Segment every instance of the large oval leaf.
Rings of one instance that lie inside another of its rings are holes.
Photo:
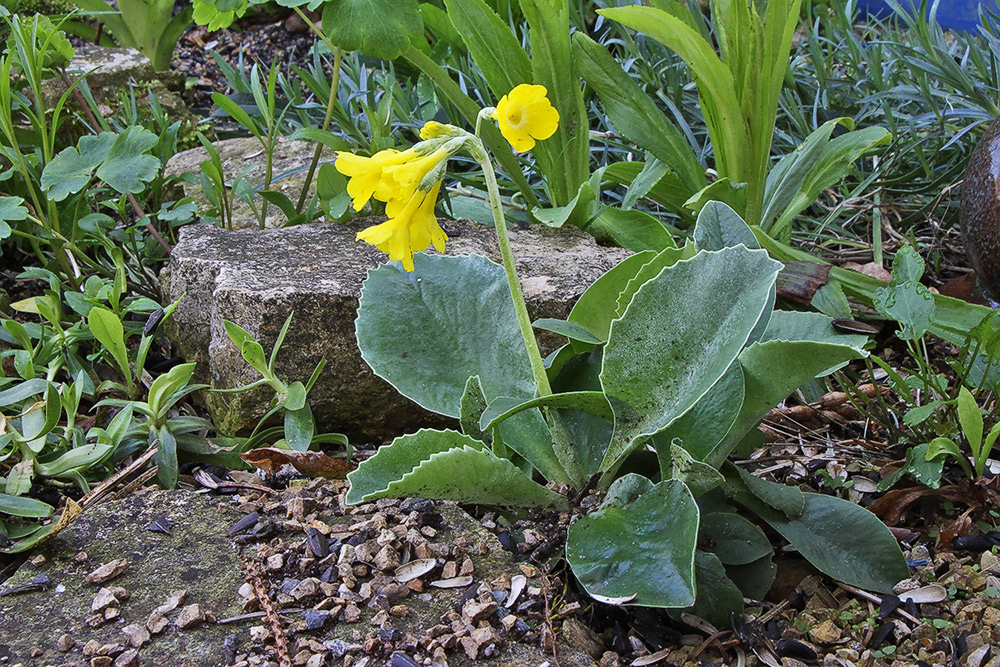
[[[414,257],[415,271],[407,273],[397,264],[385,264],[370,272],[363,286],[356,324],[357,339],[364,359],[374,371],[404,395],[428,410],[454,418],[460,418],[461,400],[469,376],[479,375],[484,397],[488,402],[499,396],[530,399],[536,394],[528,356],[524,347],[503,268],[483,256],[446,257],[419,254]]]
[[[653,435],[667,426],[691,407],[720,379],[740,352],[767,305],[771,289],[781,266],[763,251],[738,246],[715,252],[704,252],[666,268],[637,291],[621,319],[612,322],[610,339],[605,350],[601,381],[615,415],[615,433],[601,468],[607,470],[642,441],[643,436]]]
[[[420,254],[414,256],[414,272],[406,272],[397,264],[385,264],[370,272],[363,286],[355,332],[363,358],[378,376],[392,384],[400,393],[427,409],[456,419],[461,417],[461,402],[469,376],[478,375],[484,398],[489,402],[501,395],[529,401],[535,394],[535,384],[502,266],[478,255],[450,257]],[[529,410],[506,421],[501,428],[504,442],[524,457],[549,480],[569,482],[552,449],[551,438],[538,410]]]
[[[876,516],[864,508],[843,499],[814,493],[804,493],[805,503],[802,513],[793,520],[758,501],[750,509],[768,523],[795,547],[817,569],[835,579],[863,589],[884,593],[891,593],[895,585],[910,576],[909,568],[894,536]]]
[[[631,603],[646,606],[672,608],[689,606],[695,601],[695,576],[694,567],[699,515],[698,507],[686,486],[676,479],[660,483],[627,505],[609,505],[579,520],[569,528],[567,536],[567,558],[576,576],[588,594],[611,598],[630,598]]]
[[[351,486],[347,498],[347,503],[365,502],[385,497],[428,497],[461,502],[526,507],[567,507],[566,498],[534,482],[508,460],[497,457],[483,447],[483,443],[457,432],[422,430],[415,435],[398,438],[388,447],[384,447],[373,457],[367,460],[348,476]]]

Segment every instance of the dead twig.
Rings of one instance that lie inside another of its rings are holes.
[[[243,560],[246,580],[252,585],[259,604],[271,628],[275,643],[275,647],[278,655],[279,667],[291,667],[292,663],[287,638],[283,630],[280,617],[269,596],[267,587],[263,579],[263,574],[259,562],[246,556]]]

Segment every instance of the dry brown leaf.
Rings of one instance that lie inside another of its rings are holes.
[[[257,448],[241,454],[241,458],[258,468],[272,474],[277,472],[285,464],[291,465],[299,472],[307,477],[314,478],[342,479],[356,467],[343,460],[332,458],[321,452],[303,452],[273,448]]]

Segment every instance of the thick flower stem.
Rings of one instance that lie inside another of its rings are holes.
[[[500,251],[520,329],[530,361],[539,397],[547,396],[553,393],[534,333],[521,286],[516,270],[495,173],[492,165],[480,140],[476,138],[472,154],[483,170]],[[580,488],[586,480],[578,455],[570,440],[569,434],[557,411],[553,409],[541,408],[552,434],[554,451],[572,486]]]

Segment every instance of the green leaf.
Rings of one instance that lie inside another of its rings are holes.
[[[4,488],[6,495],[13,496],[23,496],[31,490],[33,476],[34,476],[34,458],[25,458],[11,468],[7,475],[6,483]]]
[[[695,459],[679,445],[672,444],[670,448],[670,468],[668,478],[680,480],[685,483],[693,496],[697,498],[722,484],[725,480],[724,476],[713,467]]]
[[[605,341],[578,324],[567,320],[561,320],[550,318],[541,318],[531,324],[534,328],[562,335],[572,340],[578,341],[586,344],[595,345],[601,344]]]
[[[116,138],[103,162],[96,172],[96,176],[119,193],[142,193],[146,184],[155,178],[160,168],[160,162],[158,157],[143,154],[158,144],[159,140],[155,134],[139,126],[129,126]]]
[[[805,505],[805,500],[802,492],[796,487],[769,481],[756,476],[738,466],[731,465],[727,463],[725,467],[726,474],[730,476],[734,470],[740,482],[735,488],[744,489],[756,499],[763,502],[774,510],[779,511],[789,518],[795,518],[801,515]],[[726,491],[728,492],[735,486],[730,484]]]
[[[483,393],[478,374],[468,379],[460,404],[460,423],[463,434],[489,445],[493,440],[492,431],[480,429],[480,419],[487,406],[487,401]]]
[[[668,122],[664,114],[653,101],[623,69],[620,63],[600,44],[586,36],[583,32],[577,31],[572,38],[576,65],[579,73],[600,97],[609,120],[620,134],[653,155],[676,172],[686,191],[685,199],[706,185],[704,171],[689,143],[673,123]]]
[[[579,187],[574,196],[568,203],[562,206],[548,207],[535,206],[531,211],[531,216],[549,227],[557,228],[561,227],[567,222],[587,222],[591,216],[597,196],[589,182],[583,182]]]
[[[644,264],[622,288],[615,301],[616,305],[612,318],[620,318],[624,313],[626,309],[640,287],[654,278],[665,268],[673,266],[679,261],[692,258],[697,253],[694,244],[688,243],[682,248],[665,248],[649,261]]]
[[[306,404],[306,397],[307,393],[304,385],[299,380],[288,385],[287,390],[287,394],[282,404],[285,409],[289,411],[294,411],[302,409]]]
[[[308,404],[294,410],[286,409],[284,415],[284,431],[285,439],[291,449],[298,451],[307,451],[311,445],[315,431],[315,422],[310,408]]]
[[[695,602],[695,551],[699,517],[698,507],[686,486],[677,480],[668,480],[658,484],[625,506],[607,506],[582,518],[568,528],[566,554],[575,575],[588,594],[609,598],[629,598],[630,603],[655,607],[687,607]]]
[[[612,207],[604,209],[592,223],[588,230],[598,238],[609,238],[616,244],[637,253],[647,250],[659,251],[676,245],[671,234],[658,219],[645,212],[636,210],[624,210]]]
[[[882,127],[871,127],[856,131],[847,132],[831,140],[830,136],[837,123],[852,129],[854,120],[847,118],[838,118],[827,122],[815,130],[791,153],[782,158],[772,169],[767,178],[764,199],[764,212],[761,219],[761,227],[776,236],[800,213],[815,202],[824,191],[836,185],[848,172],[856,160],[876,147],[891,142],[893,136]]]
[[[567,320],[591,332],[603,342],[607,340],[610,330],[612,320],[616,318],[614,308],[608,305],[614,303],[621,292],[641,268],[656,255],[651,252],[641,252],[627,258],[609,270],[596,280],[579,298],[568,316]]]
[[[78,470],[83,472],[105,460],[112,452],[114,448],[109,444],[100,444],[94,443],[71,449],[56,459],[47,463],[37,465],[39,474],[46,477],[60,477],[71,471]]]
[[[769,555],[746,565],[725,565],[726,573],[730,580],[734,582],[746,598],[753,600],[763,600],[771,588],[777,572],[777,567]]]
[[[374,456],[362,462],[356,470],[348,474],[347,479],[351,484],[345,501],[350,505],[358,504],[372,499],[376,493],[382,493],[394,482],[400,479],[433,454],[464,447],[482,448],[484,444],[466,435],[450,430],[443,431],[423,429],[416,433],[396,438],[390,445],[380,447]]]
[[[826,373],[853,359],[865,356],[865,352],[850,345],[850,338],[846,338],[849,344],[818,343],[810,341],[794,341],[772,340],[754,343],[740,353],[739,359],[744,375],[744,402],[740,413],[726,437],[705,460],[712,465],[720,466],[748,432],[757,425],[767,412],[808,380]]]
[[[521,45],[506,23],[482,0],[446,0],[445,4],[449,17],[464,41],[477,66],[483,75],[497,101],[519,84],[532,82],[531,62]]]
[[[267,359],[262,346],[243,328],[232,322],[224,321],[224,327],[230,339],[240,351],[241,355],[248,364],[266,378],[273,377],[268,368]]]
[[[844,345],[860,350],[867,344],[869,337],[863,334],[846,334],[835,329],[829,317],[818,313],[795,311],[774,310],[760,341],[762,343],[775,340],[782,341],[806,341]]]
[[[605,349],[601,381],[615,414],[615,432],[602,468],[606,470],[641,443],[644,437],[657,433],[694,405],[722,376],[739,353],[765,308],[780,266],[763,251],[736,247],[714,252],[704,252],[665,269],[638,290],[621,319],[612,322],[610,339]]]
[[[123,326],[121,319],[110,310],[102,306],[95,306],[90,311],[88,319],[89,327],[94,336],[112,356],[127,379],[131,382],[132,373],[129,366]]]
[[[984,427],[983,416],[975,399],[966,386],[961,385],[957,401],[957,410],[959,423],[966,438],[970,445],[974,458],[978,459],[982,443]]]
[[[773,552],[770,542],[760,528],[737,514],[730,512],[715,512],[701,516],[700,535],[708,539],[711,546],[707,547],[724,565],[746,565],[762,558],[769,557]]]
[[[743,401],[744,382],[741,365],[737,362],[733,364],[712,388],[691,408],[662,431],[653,437],[652,443],[657,452],[662,468],[669,463],[672,444],[675,440],[679,440],[686,451],[697,460],[704,460],[723,439],[733,424],[740,411]]]
[[[155,379],[149,390],[147,400],[150,410],[154,415],[163,416],[170,406],[167,402],[173,394],[179,391],[186,386],[194,372],[196,364],[192,362],[190,363],[177,365]]]
[[[219,93],[212,93],[212,100],[220,109],[231,117],[260,140],[262,136],[258,127],[247,111],[246,111],[235,101]]]
[[[916,340],[929,331],[934,319],[936,309],[934,297],[926,286],[912,280],[898,284],[893,284],[877,290],[874,297],[873,304],[880,314],[901,324],[902,328],[897,335],[904,340]]]
[[[559,204],[568,201],[589,178],[589,137],[588,116],[570,44],[570,11],[568,3],[549,0],[519,0],[520,9],[529,27],[532,83],[543,85],[552,104],[559,112],[559,123],[555,132],[550,138],[537,144],[533,151],[553,202]],[[581,225],[580,219],[574,219],[572,224]]]
[[[20,197],[8,196],[0,196],[0,239],[9,237],[11,230],[7,223],[15,221],[25,220],[28,215],[28,209],[22,205],[24,203],[24,199]]]
[[[494,428],[511,417],[525,410],[538,407],[565,408],[577,409],[590,414],[607,419],[613,419],[613,414],[607,400],[601,391],[579,391],[553,394],[524,401],[507,397],[499,397],[491,402],[480,418],[480,425],[483,430]]]
[[[727,176],[740,173],[737,167],[728,163],[734,158],[719,148],[724,147],[729,150],[743,150],[751,145],[746,123],[740,115],[742,105],[736,90],[736,81],[728,65],[721,61],[710,43],[684,21],[663,11],[650,7],[628,6],[598,10],[599,14],[646,34],[665,45],[679,55],[691,70],[697,82],[702,109],[716,153],[719,175]]]
[[[70,195],[80,191],[89,183],[93,172],[106,158],[119,135],[109,132],[102,132],[97,135],[88,135],[80,138],[77,147],[68,147],[59,152],[45,167],[42,173],[41,182],[42,189],[46,191],[48,198],[54,201],[61,201]]]
[[[41,501],[31,498],[10,495],[5,493],[0,493],[0,512],[10,515],[26,518],[44,518],[49,516],[54,512],[54,508],[50,505]]]
[[[877,486],[878,492],[883,492],[891,488],[901,480],[906,474],[910,474],[922,484],[932,489],[939,489],[946,456],[950,455],[954,457],[961,463],[968,464],[957,445],[949,438],[936,438],[930,443],[925,443],[911,447],[907,450],[904,464],[893,472],[882,479]]]
[[[486,401],[505,395],[524,401],[535,397],[535,384],[502,266],[478,255],[455,257],[419,254],[414,257],[415,271],[407,272],[395,264],[386,264],[370,272],[364,284],[356,322],[356,333],[362,356],[376,374],[391,383],[399,392],[428,410],[459,419],[467,378],[478,374]],[[532,409],[505,422],[501,428],[504,443],[528,460],[548,480],[569,482],[552,448],[552,440],[539,412]]]
[[[323,4],[322,25],[323,31],[333,44],[347,51],[359,51],[373,57],[389,60],[395,59],[407,51],[412,41],[422,37],[423,26],[416,0],[339,0]]]
[[[508,460],[498,458],[483,447],[483,443],[457,432],[422,430],[415,434],[398,438],[389,447],[382,447],[375,456],[365,461],[348,476],[351,486],[346,500],[350,504],[369,501],[384,497],[428,497],[460,502],[522,507],[566,507],[565,497],[535,483]]]
[[[177,484],[179,473],[177,454],[177,439],[167,426],[156,429],[157,439],[157,450],[153,460],[157,466],[157,480],[161,487],[167,489],[175,488]]]
[[[699,212],[693,236],[696,247],[700,250],[717,250],[742,244],[749,249],[758,249],[760,246],[753,233],[741,216],[728,205],[720,201],[709,201]]]
[[[695,557],[695,577],[697,592],[696,601],[687,611],[700,618],[707,620],[718,628],[725,628],[730,626],[734,618],[739,618],[743,611],[743,595],[741,591],[728,576],[725,568],[716,554],[698,550]]]
[[[896,539],[884,524],[869,511],[855,504],[836,497],[805,492],[803,512],[793,520],[759,502],[748,508],[762,518],[785,538],[816,568],[834,579],[867,590],[883,593],[891,593],[895,585],[910,576],[910,572]]]

